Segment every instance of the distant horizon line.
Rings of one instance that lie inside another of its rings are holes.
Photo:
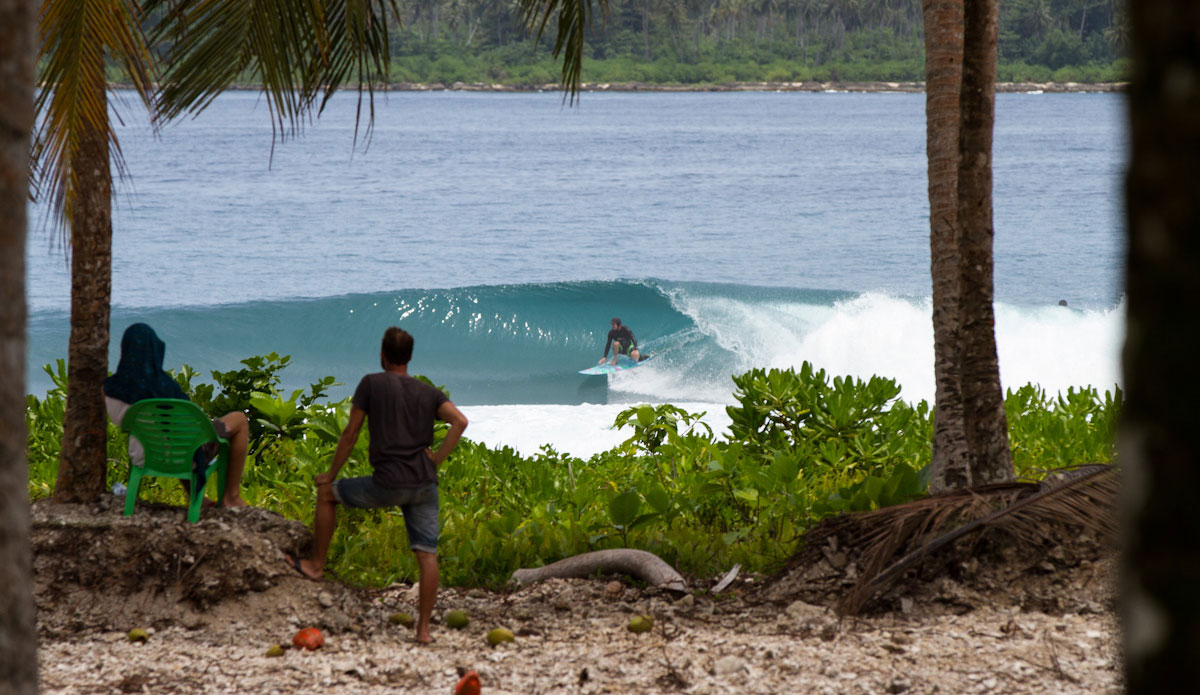
[[[682,84],[678,83],[620,82],[585,82],[580,85],[579,92],[653,92],[676,93],[725,92],[791,92],[924,93],[925,81],[828,81],[812,80],[776,82],[764,81]],[[430,83],[390,82],[372,85],[372,89],[380,91],[456,91],[494,93],[531,93],[564,91],[559,83],[529,84],[509,84],[476,82]],[[1130,82],[997,82],[995,88],[996,93],[1113,93],[1126,91]],[[249,91],[262,89],[260,84],[240,84],[228,87],[227,91]],[[133,89],[132,84],[123,82],[111,82],[109,86],[114,89]]]

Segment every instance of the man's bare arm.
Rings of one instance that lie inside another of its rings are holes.
[[[440,465],[449,455],[457,445],[468,424],[467,418],[462,414],[452,402],[446,401],[439,408],[437,412],[438,418],[448,423],[450,428],[438,449],[429,453],[436,467]]]

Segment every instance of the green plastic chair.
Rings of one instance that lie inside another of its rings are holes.
[[[203,501],[205,484],[213,469],[217,469],[219,498],[223,501],[229,456],[229,442],[217,435],[208,416],[193,402],[180,399],[145,399],[131,405],[122,418],[121,429],[139,441],[145,450],[145,466],[131,466],[124,515],[132,516],[142,478],[146,476],[167,477],[190,481],[190,496],[187,519],[193,523],[198,521]],[[205,466],[202,476],[194,471],[193,453],[203,445],[215,441],[219,447],[219,454]]]

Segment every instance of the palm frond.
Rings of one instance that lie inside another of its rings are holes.
[[[106,60],[112,60],[125,69],[135,89],[153,116],[152,89],[154,66],[141,25],[142,14],[137,4],[126,0],[47,0],[43,3],[39,24],[40,39],[39,64],[44,66],[40,76],[41,89],[34,102],[39,124],[34,140],[31,177],[36,197],[49,190],[55,217],[55,226],[66,233],[77,193],[77,167],[82,143],[88,136],[99,134],[109,143],[114,165],[123,178],[126,170],[119,142],[110,122],[105,69]]]
[[[590,24],[592,15],[592,0],[519,0],[522,22],[526,28],[532,30],[536,28],[535,39],[540,40],[552,16],[557,15],[557,32],[552,53],[555,58],[563,57],[562,84],[566,96],[572,104],[577,97],[580,87],[586,31]],[[607,0],[598,0],[602,17],[607,17]]]
[[[399,17],[396,0],[146,0],[148,10],[163,10],[162,18],[150,33],[154,42],[165,48],[163,85],[160,92],[162,113],[168,120],[184,113],[197,114],[230,85],[242,80],[260,81],[265,92],[275,131],[285,137],[301,128],[305,118],[319,112],[342,84],[352,83],[358,88],[360,116],[364,91],[370,105],[368,125],[373,121],[374,83],[386,78],[390,65],[387,14]]]

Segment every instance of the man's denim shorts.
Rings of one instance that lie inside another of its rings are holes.
[[[438,517],[438,486],[436,482],[415,488],[385,488],[376,484],[370,476],[335,480],[332,487],[335,500],[348,507],[367,508],[400,507],[412,549],[436,554],[439,528]]]

